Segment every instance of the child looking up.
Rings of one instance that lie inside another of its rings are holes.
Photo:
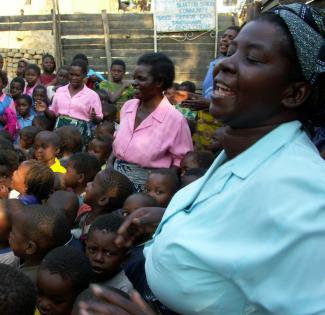
[[[8,85],[8,78],[6,72],[0,70],[0,130],[3,129],[9,132],[13,140],[16,136],[17,130],[17,120],[15,110],[15,105],[13,99],[9,96],[3,93],[3,89]]]
[[[73,304],[78,295],[89,286],[92,275],[92,270],[88,259],[84,253],[73,248],[65,246],[61,246],[54,249],[47,254],[42,261],[38,272],[37,281],[38,294],[37,307],[41,314],[62,315],[70,315],[72,310]]]
[[[32,122],[35,116],[32,110],[32,99],[29,95],[25,94],[21,94],[23,95],[18,96],[16,100],[17,122],[18,120],[19,128],[22,129],[26,127],[32,126]]]
[[[92,182],[96,175],[100,170],[100,164],[97,158],[89,153],[83,152],[73,154],[68,161],[67,167],[67,171],[65,175],[65,184],[67,188],[72,188],[75,193],[82,199],[82,196],[84,192],[88,182]]]
[[[101,285],[113,287],[128,293],[133,289],[132,285],[126,276],[121,266],[122,262],[126,259],[127,253],[127,248],[117,248],[114,242],[117,235],[117,231],[123,222],[123,218],[113,213],[108,214],[99,216],[92,224],[89,230],[86,242],[86,254],[90,261],[94,275],[93,282],[100,283]]]
[[[82,151],[83,143],[81,134],[78,128],[74,126],[68,126],[70,125],[66,126],[63,126],[59,128],[54,131],[59,137],[61,142],[61,149],[62,157],[60,160],[61,165],[65,167],[67,167],[68,161],[69,158],[75,153]]]
[[[159,205],[156,199],[153,197],[145,193],[141,192],[139,193],[135,193],[129,196],[125,201],[123,205],[122,212],[122,216],[125,217],[127,216],[139,208],[146,207],[158,207]]]
[[[89,143],[88,148],[88,153],[95,155],[96,157],[99,161],[102,168],[106,168],[106,163],[112,151],[113,136],[109,135],[98,136],[96,137]]]
[[[56,133],[49,131],[41,131],[36,135],[34,144],[35,152],[35,158],[39,161],[44,163],[51,168],[53,172],[66,173],[66,169],[61,165],[59,160],[58,160],[57,156],[60,152],[61,146],[60,139]]]
[[[45,255],[51,250],[59,246],[66,244],[70,237],[70,231],[65,216],[49,207],[42,205],[31,205],[27,206],[23,206],[12,213],[12,229],[9,236],[9,244],[15,255],[20,258],[21,264],[18,268],[36,282],[37,273],[40,264]]]
[[[5,315],[34,315],[35,311],[36,304],[37,294],[36,288],[34,284],[28,277],[18,270],[10,266],[4,264],[0,264],[0,293],[1,291],[0,300],[0,314]]]
[[[47,199],[53,187],[54,183],[54,174],[48,166],[38,161],[34,160],[28,160],[22,163],[21,163],[17,170],[13,174],[11,188],[16,190],[20,194],[18,198],[25,204],[39,204],[42,200]]]
[[[210,151],[202,150],[200,151],[188,152],[184,157],[181,162],[180,166],[181,170],[181,175],[183,175],[188,169],[202,168],[207,170],[212,164],[214,160],[214,156],[213,155]]]
[[[146,193],[156,199],[160,207],[166,208],[168,204],[172,198],[179,188],[180,182],[179,184],[179,179],[176,173],[173,169],[154,169],[150,171],[146,184]]]
[[[40,129],[34,126],[27,126],[29,127],[25,127],[19,131],[19,147],[22,149],[27,151],[33,146],[36,135],[41,131]]]
[[[49,54],[46,54],[42,56],[42,64],[43,72],[40,77],[40,83],[45,86],[48,86],[55,78],[56,77],[54,73],[56,67],[55,60],[53,56]]]
[[[83,235],[87,234],[90,225],[98,215],[109,213],[121,208],[126,198],[133,193],[133,185],[129,179],[124,175],[111,168],[108,168],[98,173],[92,182],[88,182],[85,192],[84,202],[91,207],[91,211],[83,215],[80,221],[80,227],[81,225]]]
[[[14,101],[21,95],[22,95],[25,88],[25,81],[23,78],[19,77],[15,77],[10,83],[10,95]]]
[[[31,96],[33,95],[33,92],[35,88],[39,83],[39,80],[41,72],[40,68],[35,64],[28,64],[25,71],[25,79],[27,83],[27,84],[25,87],[24,94]]]

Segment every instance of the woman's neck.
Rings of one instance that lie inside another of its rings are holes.
[[[141,109],[143,112],[147,112],[150,113],[156,109],[162,100],[163,99],[163,95],[162,94],[158,94],[148,100],[147,100],[140,102]]]

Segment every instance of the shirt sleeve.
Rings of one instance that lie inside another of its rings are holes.
[[[102,118],[103,118],[102,107],[101,102],[99,96],[95,93],[92,100],[92,104],[91,105],[93,109],[94,107],[95,112],[97,117]]]
[[[172,165],[178,167],[180,166],[180,162],[187,152],[192,151],[193,151],[193,144],[189,127],[187,122],[185,118],[183,116],[180,123],[180,124],[169,150],[173,157],[173,160]]]

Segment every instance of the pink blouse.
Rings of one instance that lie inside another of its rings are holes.
[[[174,165],[179,167],[181,160],[186,153],[193,150],[191,135],[187,122],[180,112],[177,111],[169,102],[165,96],[159,105],[148,117],[144,119],[135,130],[134,127],[137,110],[140,102],[138,99],[132,99],[125,103],[121,110],[120,119],[120,125],[113,144],[113,151],[116,158],[144,167],[159,168],[168,168]]]
[[[103,117],[101,104],[100,99],[97,93],[90,89],[85,85],[82,90],[72,97],[71,96],[69,90],[68,91],[69,84],[62,87],[58,88],[53,98],[52,104],[49,108],[56,116],[63,115],[80,120],[89,121],[92,108],[95,110],[97,117],[101,118]]]

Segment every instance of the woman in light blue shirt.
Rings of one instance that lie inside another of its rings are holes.
[[[178,192],[174,197],[165,212],[151,240],[147,244],[144,252],[146,257],[145,271],[149,286],[160,301],[175,312],[188,315],[232,315],[245,314],[264,315],[268,314],[291,315],[325,314],[325,163],[303,129],[302,121],[313,121],[324,109],[324,95],[320,93],[324,83],[325,64],[324,23],[319,13],[302,3],[278,7],[271,13],[265,14],[246,24],[229,47],[228,56],[219,63],[215,72],[215,85],[210,112],[227,125],[224,140],[224,150],[217,158],[206,175]],[[139,209],[120,227],[118,245],[131,245],[126,242],[129,232],[137,226],[139,231],[155,220],[151,218],[159,209]],[[141,314],[129,310],[128,314]]]

